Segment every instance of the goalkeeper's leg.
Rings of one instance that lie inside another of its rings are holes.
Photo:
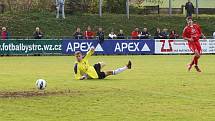
[[[127,65],[121,68],[115,69],[117,70],[108,71],[104,72],[106,77],[112,75],[116,75],[121,73],[128,69],[131,69],[132,64],[130,60]]]

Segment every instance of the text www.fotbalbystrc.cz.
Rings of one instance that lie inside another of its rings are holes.
[[[0,45],[0,51],[22,51],[26,53],[34,51],[60,51],[61,49],[61,45],[47,45],[31,44],[31,45],[17,44],[9,43],[11,44],[2,43],[4,44]]]

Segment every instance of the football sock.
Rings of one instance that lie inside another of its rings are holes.
[[[198,59],[200,58],[195,56],[194,59],[194,63],[197,67],[198,64]]]
[[[195,61],[195,57],[191,60],[193,61],[189,64],[192,66],[194,65]]]
[[[119,68],[113,71],[113,75],[116,75],[123,72],[124,71],[128,69],[128,67],[126,65],[125,67]]]

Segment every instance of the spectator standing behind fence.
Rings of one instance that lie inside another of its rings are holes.
[[[88,26],[86,32],[85,30],[84,35],[85,39],[93,39],[94,37],[94,32],[92,32],[92,30],[90,26]]]
[[[78,26],[75,32],[74,31],[73,37],[76,39],[83,39],[83,35],[80,28]]]
[[[162,39],[163,38],[160,28],[157,28],[156,33],[155,31],[154,39]]]
[[[105,34],[102,28],[100,26],[96,35],[99,41],[99,43],[103,43],[104,42],[104,38]]]
[[[186,17],[192,17],[192,15],[194,12],[194,8],[193,3],[189,0],[188,0],[187,4],[186,2],[185,8],[187,12]]]
[[[56,18],[59,18],[61,12],[62,15],[62,18],[65,19],[65,14],[64,10],[65,0],[56,0],[56,5],[57,13]]]
[[[117,36],[114,32],[113,30],[108,36],[108,39],[116,39],[117,37]]]
[[[36,30],[33,35],[34,39],[42,39],[43,37],[44,36],[42,32],[41,32],[39,27],[36,27]]]
[[[215,31],[213,34],[213,38],[215,39]]]
[[[140,35],[140,33],[139,28],[135,28],[134,32],[133,30],[131,34],[132,39],[139,39]]]
[[[149,39],[150,35],[151,37],[150,33],[149,33],[147,28],[145,28],[144,27],[143,32],[141,32],[140,40],[141,39]]]
[[[125,39],[125,36],[123,30],[120,30],[117,36],[117,39]]]
[[[175,29],[174,31],[173,29],[169,35],[169,39],[178,39],[179,37],[180,36],[176,33]]]
[[[1,40],[5,40],[9,38],[9,33],[7,31],[6,27],[2,27],[1,38]]]

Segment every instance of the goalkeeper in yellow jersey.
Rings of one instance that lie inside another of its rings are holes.
[[[75,56],[76,60],[74,68],[75,75],[75,79],[77,80],[92,79],[103,79],[108,76],[112,75],[116,75],[128,69],[131,69],[131,66],[132,64],[130,60],[127,65],[121,68],[115,69],[117,70],[105,71],[101,71],[101,68],[105,66],[105,64],[101,62],[98,63],[93,66],[90,65],[88,61],[88,60],[94,52],[96,50],[93,48],[91,48],[84,57],[80,51],[75,52]]]

